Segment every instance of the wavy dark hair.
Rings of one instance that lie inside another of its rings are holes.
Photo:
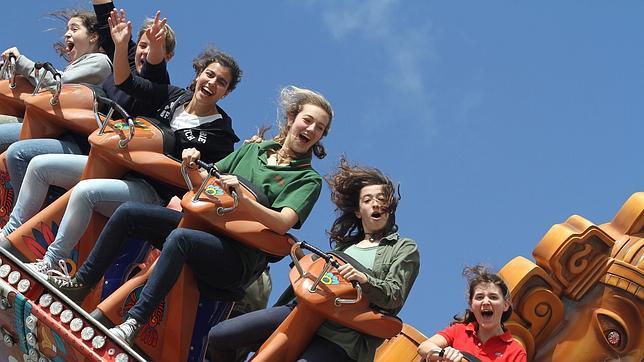
[[[216,62],[230,70],[231,78],[227,91],[232,92],[241,80],[243,73],[235,59],[226,53],[214,47],[208,47],[193,60],[193,67],[195,71],[195,77],[189,86],[188,89],[194,92],[196,87],[196,78],[211,64]]]
[[[396,189],[391,179],[375,168],[356,165],[350,165],[346,158],[342,157],[335,172],[325,177],[331,190],[331,201],[335,204],[338,215],[328,233],[332,247],[334,243],[341,244],[355,244],[364,238],[364,232],[361,220],[355,214],[359,207],[359,198],[361,189],[366,186],[377,185],[382,185],[386,202],[385,209],[389,214],[387,225],[376,237],[381,238],[397,230],[395,219],[395,214],[400,197],[400,193],[396,194]]]
[[[499,287],[505,300],[509,301],[509,290],[505,282],[497,274],[492,272],[486,267],[480,264],[478,264],[471,267],[465,267],[462,274],[468,282],[469,291],[468,294],[468,304],[469,306],[474,296],[474,290],[479,284],[488,283],[495,285]],[[451,324],[458,323],[462,323],[466,324],[477,321],[471,309],[467,308],[463,316],[455,315]],[[507,311],[502,314],[501,323],[502,328],[505,330],[504,322],[508,320],[512,313],[512,306],[510,305]]]
[[[98,35],[98,25],[96,16],[94,12],[89,11],[82,9],[64,9],[53,12],[49,14],[52,18],[63,21],[65,24],[65,30],[70,19],[75,17],[81,19],[82,24],[87,30],[90,35],[94,34]],[[70,61],[67,50],[66,42],[62,41],[56,41],[53,46],[56,52],[67,61]],[[100,41],[96,43],[100,45]]]

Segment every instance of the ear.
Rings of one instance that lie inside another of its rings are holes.
[[[165,58],[166,62],[169,62],[172,58],[174,56],[174,52],[168,52],[165,54]]]
[[[361,215],[359,211],[354,211],[355,215],[358,219],[361,219]]]
[[[510,307],[510,301],[506,299],[504,301],[504,307],[503,311],[506,312]]]
[[[92,33],[89,38],[89,40],[90,44],[94,44],[94,43],[98,42],[99,38],[99,37],[98,33]]]

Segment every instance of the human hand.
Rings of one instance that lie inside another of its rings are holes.
[[[151,26],[146,29],[145,33],[148,39],[151,50],[159,49],[162,53],[165,43],[165,38],[166,32],[164,28],[167,22],[167,18],[160,19],[160,11],[157,11],[153,22]]]
[[[341,276],[345,279],[349,281],[356,281],[362,284],[368,281],[367,275],[363,273],[354,268],[351,264],[347,263],[340,266],[338,270]]]
[[[464,357],[462,353],[458,350],[452,347],[449,346],[444,348],[437,354],[438,358],[439,359],[435,359],[436,361],[440,361],[461,362]]]
[[[117,9],[113,9],[110,14],[108,18],[108,24],[110,28],[110,32],[115,46],[120,46],[127,45],[131,37],[132,31],[132,25],[130,21],[127,21],[125,12],[124,8],[119,11]]]
[[[195,162],[200,159],[200,151],[199,151],[195,148],[187,148],[182,151],[182,161],[186,166],[187,167],[191,169],[196,169],[198,168]]]
[[[6,60],[7,60],[10,54],[13,54],[16,58],[20,57],[20,53],[17,47],[12,47],[10,48],[9,48],[3,52],[2,53],[2,58]]]
[[[220,181],[223,187],[231,192],[234,190],[237,194],[239,199],[243,199],[244,195],[242,191],[241,192],[241,187],[238,178],[234,175],[228,174],[226,175],[221,175]]]
[[[256,143],[260,143],[264,141],[265,140],[261,137],[257,135],[253,135],[250,139],[244,140],[243,144]]]

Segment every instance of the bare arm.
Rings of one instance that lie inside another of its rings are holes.
[[[448,345],[448,341],[441,334],[436,334],[420,344],[417,351],[420,356],[426,361],[451,361],[458,362],[462,361],[463,357],[459,350],[453,348]]]
[[[258,221],[273,231],[281,235],[289,231],[298,221],[299,217],[295,211],[289,207],[285,207],[278,211],[265,207],[254,200],[246,198],[243,193],[237,177],[233,175],[222,175],[221,180],[223,186],[228,189],[234,189],[238,194],[240,204],[245,204]],[[187,164],[189,168],[196,169],[194,162],[200,158],[200,152],[193,148],[183,150],[182,155],[183,162]],[[205,177],[205,171],[200,171],[201,175]]]
[[[286,207],[282,208],[279,212],[265,207],[254,200],[244,197],[237,177],[233,175],[222,175],[221,181],[223,185],[236,191],[239,197],[239,202],[247,206],[258,221],[275,232],[281,235],[286,233],[297,223],[299,218],[297,214],[293,209]]]
[[[111,35],[115,45],[113,64],[114,70],[114,81],[117,86],[125,81],[132,76],[128,61],[128,44],[131,37],[132,29],[132,24],[125,17],[125,10],[121,9],[120,11],[113,9],[108,20],[110,28]]]

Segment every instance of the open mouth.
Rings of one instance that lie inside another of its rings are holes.
[[[305,134],[302,133],[298,135],[299,140],[303,143],[308,143],[310,140],[310,138]]]
[[[483,310],[482,312],[481,310],[481,315],[486,318],[489,318],[493,316],[494,312],[491,310]]]
[[[375,219],[379,219],[382,215],[382,213],[378,211],[374,211],[373,213],[372,211],[371,217]]]
[[[70,41],[67,41],[66,44],[66,48],[67,52],[71,52],[74,48],[74,43]]]
[[[201,91],[207,95],[208,96],[212,96],[213,94],[213,92],[205,86],[201,88]]]

